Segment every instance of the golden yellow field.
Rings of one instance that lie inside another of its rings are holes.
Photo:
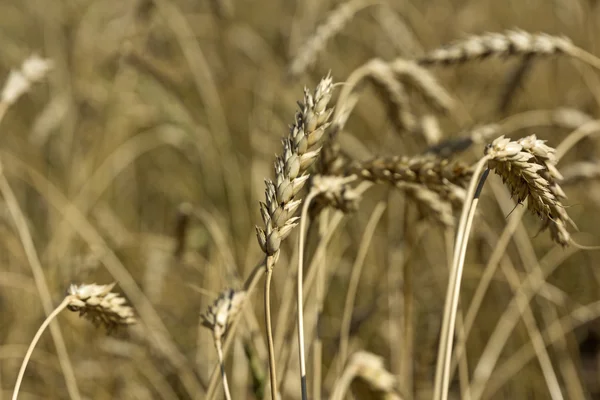
[[[349,0],[343,1],[191,0],[0,0],[0,173],[0,399],[335,399],[570,399],[600,399],[600,129],[600,4],[591,0],[519,1],[463,0]]]

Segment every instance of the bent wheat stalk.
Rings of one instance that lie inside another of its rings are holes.
[[[35,347],[44,331],[56,316],[66,308],[72,311],[79,311],[80,314],[90,320],[96,325],[103,324],[110,330],[120,325],[128,325],[136,322],[132,308],[126,305],[126,300],[115,293],[111,292],[116,283],[106,285],[86,284],[79,286],[75,285],[71,285],[65,298],[48,316],[44,321],[38,330],[29,346],[18,374],[17,379],[13,393],[12,400],[17,399],[27,365]]]
[[[450,376],[452,350],[460,290],[468,237],[475,212],[480,192],[487,177],[488,169],[482,176],[481,174],[489,158],[486,154],[475,166],[463,207],[455,241],[454,253],[445,303],[440,342],[437,359],[434,392],[434,400],[447,400]]]

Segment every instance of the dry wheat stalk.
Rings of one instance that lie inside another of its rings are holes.
[[[485,153],[489,158],[488,167],[500,175],[510,191],[512,196],[520,203],[528,199],[528,209],[542,219],[543,225],[542,229],[549,229],[553,240],[563,246],[567,246],[571,240],[565,225],[573,224],[560,200],[567,198],[558,183],[562,178],[555,166],[557,161],[554,154],[555,150],[545,144],[545,141],[539,140],[534,134],[516,141],[512,141],[504,136],[499,137],[486,147]]]
[[[328,41],[342,30],[358,11],[377,2],[373,0],[351,0],[341,4],[329,14],[325,22],[316,28],[315,32],[300,48],[288,67],[288,75],[291,77],[296,77],[301,74],[316,61],[318,55],[325,47]]]
[[[421,66],[416,62],[398,58],[389,63],[389,67],[398,77],[401,81],[413,88],[418,93],[423,96],[424,100],[433,108],[441,112],[450,112],[455,106],[455,102],[452,96],[438,82],[437,78],[426,69]]]
[[[275,182],[266,179],[265,202],[260,202],[260,210],[265,228],[256,227],[258,242],[266,257],[265,262],[266,271],[265,288],[265,320],[267,332],[272,400],[278,398],[276,371],[270,308],[270,285],[274,266],[279,258],[281,242],[287,237],[298,223],[299,218],[294,215],[302,201],[294,198],[306,183],[309,177],[308,169],[320,154],[321,150],[320,144],[327,128],[333,111],[328,105],[332,95],[332,78],[328,75],[320,81],[313,95],[305,88],[303,102],[299,103],[300,109],[296,114],[295,122],[290,129],[289,136],[283,140],[283,154],[276,159],[275,170],[276,178]],[[306,376],[303,370],[301,380],[303,387],[303,393],[307,393],[305,389]]]
[[[25,356],[19,372],[13,393],[12,400],[17,400],[20,388],[28,362],[42,334],[55,317],[66,308],[72,311],[79,311],[84,316],[96,324],[104,324],[109,330],[121,325],[129,325],[137,322],[132,308],[126,305],[126,300],[115,293],[111,292],[116,283],[106,285],[86,284],[78,285],[71,285],[67,292],[66,296],[61,303],[48,316],[41,325],[30,344]]]
[[[202,319],[202,325],[206,327],[212,331],[213,337],[219,360],[224,391],[226,399],[231,400],[231,396],[224,365],[224,359],[222,347],[222,339],[225,334],[229,324],[241,310],[246,294],[244,291],[236,291],[232,289],[225,289],[218,297],[205,313],[201,315]]]
[[[416,130],[416,118],[411,109],[410,100],[403,84],[398,81],[390,66],[386,63],[378,59],[374,59],[369,62],[365,71],[370,74],[364,77],[369,80],[379,92],[381,98],[385,101],[388,115],[392,121],[399,130],[406,130],[410,132]]]
[[[129,325],[135,323],[136,319],[132,308],[126,305],[126,299],[111,291],[117,283],[113,283],[106,285],[87,284],[77,285],[71,285],[67,292],[67,296],[70,300],[67,308],[71,311],[78,311],[80,315],[91,321],[95,326],[104,325],[109,331],[120,325]]]
[[[496,56],[526,56],[533,55],[538,56],[567,53],[574,47],[570,39],[541,33],[532,34],[521,30],[509,30],[503,33],[487,33],[472,36],[454,42],[425,54],[417,60],[419,64],[424,65],[438,64],[449,65]]]
[[[376,58],[367,62],[352,72],[341,91],[336,107],[332,130],[335,133],[343,129],[347,121],[358,101],[364,82],[371,82],[384,94],[383,98],[386,102],[393,121],[400,129],[417,132],[418,128],[417,119],[413,114],[411,104],[406,92],[406,87],[410,87],[424,98],[428,105],[441,112],[449,112],[455,108],[455,103],[451,95],[438,83],[436,78],[427,70],[414,62],[402,59],[397,59],[388,63]]]
[[[600,179],[600,162],[580,161],[582,162],[577,162],[565,167],[561,171],[563,177],[562,184],[563,186],[575,184],[584,181],[596,180]]]

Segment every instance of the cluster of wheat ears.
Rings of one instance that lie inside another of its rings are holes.
[[[573,166],[565,179],[556,166],[562,156],[580,140],[599,131],[598,121],[587,121],[555,149],[534,135],[518,138],[510,137],[522,124],[517,120],[480,126],[451,141],[443,141],[434,115],[443,113],[459,117],[464,111],[438,81],[433,68],[446,68],[491,57],[536,57],[561,55],[600,70],[600,60],[576,46],[567,38],[515,30],[468,37],[427,53],[417,59],[371,60],[356,70],[345,80],[335,84],[332,76],[323,77],[314,90],[306,89],[274,165],[274,176],[265,180],[265,198],[259,205],[262,222],[256,226],[257,241],[264,256],[242,287],[224,290],[203,315],[203,325],[212,332],[219,361],[206,392],[207,400],[216,396],[220,376],[226,399],[231,399],[225,364],[238,324],[260,281],[264,276],[264,309],[270,379],[269,389],[273,400],[281,398],[278,388],[287,369],[278,368],[278,364],[287,365],[289,350],[282,349],[280,337],[287,321],[279,321],[275,330],[271,318],[271,280],[283,268],[295,272],[299,374],[299,390],[303,399],[322,397],[321,345],[315,333],[326,291],[322,254],[329,234],[342,215],[358,210],[364,192],[375,185],[390,185],[401,191],[423,216],[446,229],[454,243],[437,357],[433,400],[447,399],[455,368],[462,369],[465,336],[472,326],[477,305],[465,315],[459,312],[459,296],[469,236],[473,222],[478,216],[476,208],[489,172],[498,174],[518,206],[510,221],[519,220],[525,209],[539,218],[541,230],[547,230],[558,247],[581,247],[570,234],[577,228],[567,213],[566,195],[561,186],[563,180],[570,182],[598,177],[598,170],[584,165]],[[432,146],[421,154],[355,160],[341,150],[338,142],[365,86],[370,83],[375,86],[388,108],[390,119],[401,130],[424,137]],[[360,378],[387,398],[411,398],[410,368],[400,377],[390,374],[380,357],[364,351],[347,354],[351,311],[366,250],[383,207],[379,205],[368,224],[350,280],[344,311],[338,362],[341,371],[330,391],[331,399],[343,399],[354,378]],[[42,332],[61,311],[67,308],[110,330],[136,322],[134,312],[124,298],[113,292],[114,285],[83,284],[70,286],[64,301],[53,310],[47,309],[47,318],[32,341],[17,379],[13,399],[17,398],[27,363]],[[507,336],[519,317],[528,323],[533,320],[527,304],[550,271],[535,270],[516,290],[514,305],[521,313],[502,316],[500,329],[493,334],[462,394],[464,398],[480,400]],[[357,2],[349,2],[334,14],[302,48],[290,66],[289,75],[299,75],[308,67],[336,29],[357,10]],[[50,70],[51,62],[32,56],[7,79],[0,104],[1,116],[12,103]],[[43,286],[43,276],[24,218],[6,179],[0,173],[0,189],[9,207],[32,264],[38,266],[39,282]],[[403,359],[410,364],[415,338],[410,335],[414,305],[410,271],[406,271],[403,290],[406,333],[401,339]],[[561,389],[545,348],[535,327],[534,354],[538,357],[546,383],[553,398],[562,398]],[[305,269],[307,227],[310,221],[318,221],[321,244],[310,257],[311,264]],[[283,266],[278,263],[284,240],[297,237],[297,262]],[[317,316],[305,321],[306,285],[317,285]],[[417,94],[432,111],[424,116],[415,114],[411,101]],[[474,149],[481,158],[472,164],[459,160],[459,153]],[[310,367],[306,361],[306,343],[313,345],[313,361]],[[495,267],[492,263],[481,280],[488,283]],[[500,253],[505,244],[498,243]]]

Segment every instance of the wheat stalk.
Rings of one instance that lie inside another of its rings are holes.
[[[596,180],[600,179],[600,162],[580,161],[567,166],[561,169],[561,172],[563,176],[562,182],[563,186],[572,185],[584,181],[589,181]]]
[[[256,226],[258,242],[266,257],[265,264],[267,272],[265,283],[265,315],[269,348],[271,388],[272,399],[277,400],[277,384],[270,311],[270,285],[273,269],[279,257],[281,243],[299,222],[299,218],[293,216],[302,201],[294,198],[304,186],[309,178],[308,169],[319,155],[321,150],[320,143],[328,126],[333,110],[327,107],[332,94],[332,79],[328,74],[317,86],[313,95],[305,88],[303,102],[299,104],[300,109],[296,114],[295,123],[290,129],[289,136],[283,140],[283,154],[275,161],[275,170],[276,178],[275,182],[266,179],[265,202],[260,202],[260,210],[265,228]],[[301,378],[304,394],[306,377],[304,370]]]
[[[17,399],[26,368],[34,349],[42,334],[51,322],[60,312],[66,308],[72,311],[77,311],[91,321],[96,325],[103,324],[110,330],[121,325],[129,325],[137,322],[132,308],[126,305],[126,300],[115,293],[111,292],[116,283],[106,285],[86,284],[78,285],[71,285],[66,296],[60,304],[48,316],[39,328],[30,344],[25,356],[19,372],[13,393],[12,400]]]

